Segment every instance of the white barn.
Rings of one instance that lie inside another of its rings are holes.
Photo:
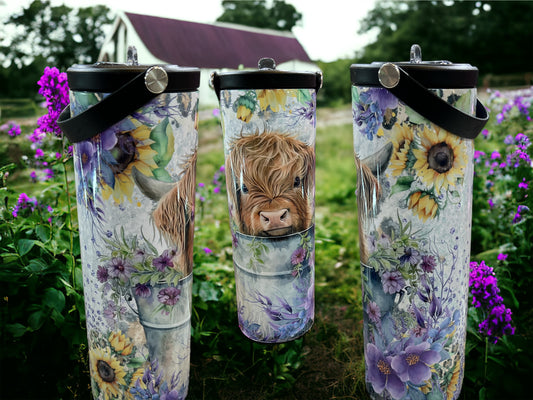
[[[257,63],[260,58],[269,57],[276,61],[277,69],[295,71],[319,71],[318,65],[313,63],[301,45],[292,33],[253,28],[232,24],[206,24],[138,14],[119,12],[112,28],[101,49],[98,61],[125,63],[128,46],[136,46],[139,64],[173,64],[185,67],[197,67],[201,70],[200,93],[200,107],[217,107],[218,101],[215,92],[209,86],[209,77],[213,71],[223,71],[253,68],[257,68]]]

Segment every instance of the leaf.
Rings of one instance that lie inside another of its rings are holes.
[[[41,224],[36,226],[36,233],[39,238],[42,242],[47,242],[50,237],[50,229],[48,226],[42,225]]]
[[[47,306],[60,313],[64,309],[65,305],[65,298],[64,294],[60,291],[54,288],[48,288],[45,292],[42,303],[43,305]]]
[[[306,89],[299,89],[297,93],[297,99],[299,103],[304,104],[311,102],[312,98],[310,92],[310,90]]]
[[[28,324],[32,331],[33,330],[37,330],[41,328],[45,321],[45,316],[42,310],[40,310],[33,312],[28,318]]]
[[[19,255],[22,256],[26,255],[33,247],[35,244],[35,240],[25,239],[20,239],[17,244],[18,250]]]
[[[152,172],[155,178],[160,181],[167,182],[171,183],[174,182],[171,177],[167,170],[164,168],[158,168],[153,170],[152,171]]]
[[[43,271],[47,269],[48,265],[40,259],[31,259],[29,263],[25,268],[28,272],[34,273],[38,273]]]
[[[5,326],[6,330],[12,334],[15,338],[23,336],[27,329],[25,326],[19,323],[14,323],[16,324],[8,324]]]
[[[167,118],[165,118],[155,127],[154,127],[150,133],[150,137],[154,142],[150,147],[158,154],[154,156],[154,160],[159,167],[162,168],[166,166],[172,157],[174,150],[174,137],[172,129]]]
[[[400,192],[404,191],[409,190],[414,180],[414,177],[410,176],[403,176],[399,178],[398,179],[396,183],[392,188],[391,191],[391,195]]]

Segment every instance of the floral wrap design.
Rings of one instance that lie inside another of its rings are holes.
[[[309,330],[314,321],[314,193],[316,92],[310,89],[271,89],[267,90],[222,90],[220,94],[222,125],[224,137],[225,165],[236,284],[239,326],[244,335],[255,341],[265,343],[280,343],[296,339]]]
[[[367,389],[374,399],[456,399],[459,395],[463,377],[468,293],[473,170],[473,141],[464,139],[445,131],[419,115],[385,89],[352,86],[355,158],[357,169],[357,193],[363,297],[366,374]],[[475,89],[435,90],[436,94],[464,112],[474,113]]]
[[[139,399],[152,398],[185,399],[188,390],[190,351],[192,283],[192,244],[194,225],[195,174],[198,135],[197,128],[198,92],[163,93],[123,120],[88,140],[74,144],[74,160],[82,263],[92,391],[95,399]],[[103,98],[107,94],[72,91],[70,95],[72,114],[77,115]]]

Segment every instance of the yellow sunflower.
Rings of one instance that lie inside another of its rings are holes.
[[[134,184],[131,174],[133,167],[137,168],[142,174],[149,176],[153,176],[152,170],[159,168],[153,158],[158,153],[149,146],[155,142],[150,139],[150,129],[143,125],[133,130],[116,133],[117,139],[116,143],[112,149],[108,150],[113,160],[103,160],[102,167],[103,184],[102,195],[105,200],[109,199],[112,194],[117,204],[121,202],[124,196],[131,202]]]
[[[390,166],[393,176],[399,176],[405,168],[408,160],[408,154],[411,144],[414,140],[414,135],[412,130],[408,126],[400,125],[399,126],[395,125],[393,129],[393,136],[391,139],[393,146],[393,152],[390,161]]]
[[[424,184],[430,186],[434,186],[436,194],[439,195],[441,190],[446,190],[456,185],[458,179],[463,177],[467,163],[466,146],[465,142],[457,136],[449,133],[435,125],[433,131],[425,127],[421,135],[421,148],[412,150],[416,158],[414,168]]]
[[[133,348],[133,344],[131,343],[130,339],[125,336],[122,332],[118,331],[119,332],[112,332],[109,337],[109,341],[115,351],[120,354],[124,356],[131,354]]]
[[[127,399],[132,400],[134,399],[134,397],[131,393],[131,389],[136,387],[138,381],[140,383],[139,384],[142,389],[146,389],[147,388],[146,384],[142,381],[142,378],[145,372],[144,368],[141,367],[136,370],[132,376],[130,382],[129,389],[127,395]]]
[[[90,366],[91,372],[91,376],[97,384],[104,396],[105,400],[119,397],[121,386],[127,384],[124,380],[126,373],[116,358],[110,354],[110,348],[103,349],[98,347],[90,350],[89,355]]]
[[[237,109],[237,118],[241,120],[246,123],[248,123],[252,117],[254,111],[245,105],[239,105]]]
[[[420,190],[411,194],[408,201],[408,209],[412,210],[415,215],[416,215],[425,222],[429,218],[433,218],[436,216],[438,209],[438,205],[436,201],[428,194],[423,194]]]
[[[460,361],[457,361],[454,370],[449,384],[446,390],[446,395],[447,400],[449,400],[453,399],[454,395],[458,388],[459,380],[459,379],[461,375],[461,365]]]
[[[262,90],[257,90],[257,97],[259,102],[260,108],[262,111],[266,110],[269,105],[270,109],[274,112],[278,112],[280,108],[285,110],[285,106],[287,97],[286,91],[281,89],[266,89]]]

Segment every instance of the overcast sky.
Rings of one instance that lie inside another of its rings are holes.
[[[369,41],[375,39],[373,34],[358,35],[359,22],[375,4],[376,0],[357,1],[353,0],[323,0],[319,1],[305,0],[285,0],[294,6],[303,16],[300,26],[294,27],[293,32],[307,52],[311,59],[329,62],[340,58],[353,56],[355,52],[361,50]],[[99,4],[105,4],[113,10],[119,10],[197,22],[212,23],[222,14],[221,0],[111,0],[107,1],[99,0],[51,0],[52,5],[65,4],[73,8],[92,6]],[[20,11],[32,2],[30,0],[0,0],[0,14],[3,20],[5,16]]]

